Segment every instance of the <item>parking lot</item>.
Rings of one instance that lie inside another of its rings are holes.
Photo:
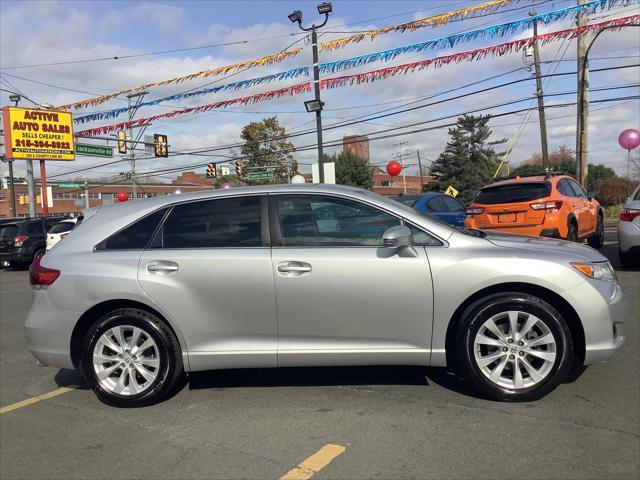
[[[640,310],[640,271],[620,269],[614,227],[607,227],[605,252],[616,268],[620,283],[630,297],[631,315],[625,326],[627,338],[623,348],[606,364],[591,366],[574,381],[562,385],[547,397],[534,403],[508,404],[475,398],[457,378],[440,369],[409,367],[313,368],[270,370],[224,371],[193,375],[188,384],[174,397],[158,405],[142,409],[115,409],[101,404],[74,371],[38,366],[26,348],[22,328],[32,300],[26,271],[4,271],[0,272],[0,478],[29,478],[231,478],[280,479],[291,471],[292,478],[577,478],[638,478],[640,471],[640,362],[638,345]]]

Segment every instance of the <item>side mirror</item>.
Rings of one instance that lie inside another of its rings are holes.
[[[406,226],[395,226],[386,230],[383,235],[382,239],[384,247],[396,249],[400,257],[417,257],[417,253],[412,245],[412,237],[411,230]]]

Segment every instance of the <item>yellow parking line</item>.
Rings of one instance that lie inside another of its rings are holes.
[[[297,466],[280,478],[280,480],[306,480],[312,477],[317,472],[326,466],[335,458],[347,449],[343,446],[339,445],[327,444],[314,454],[309,457]]]
[[[0,414],[8,413],[8,412],[31,405],[40,401],[49,399],[68,392],[73,390],[78,387],[60,387],[60,388],[44,394],[26,399],[0,408]]]

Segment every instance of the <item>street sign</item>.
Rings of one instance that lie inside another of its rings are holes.
[[[458,196],[459,192],[458,190],[451,186],[448,186],[444,193],[455,198],[456,197]]]
[[[57,186],[57,188],[80,188],[81,186],[80,184],[76,183],[58,183]]]
[[[113,148],[111,147],[93,145],[83,144],[76,144],[76,153],[78,154],[94,156],[105,157],[113,157]]]
[[[15,159],[48,160],[59,160],[70,161],[74,160],[75,154],[72,115],[67,111],[32,109],[6,106],[2,108],[5,147],[7,158]]]
[[[273,175],[272,172],[247,172],[246,175],[247,178],[252,180],[265,179],[271,179]]]

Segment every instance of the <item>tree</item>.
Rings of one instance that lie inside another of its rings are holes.
[[[374,182],[372,168],[367,160],[361,158],[349,151],[329,156],[324,154],[324,162],[335,162],[335,172],[337,184],[353,186],[368,189],[372,189]]]
[[[437,182],[431,186],[432,190],[444,191],[450,185],[460,191],[460,199],[464,202],[470,200],[478,189],[490,182],[500,163],[498,155],[492,145],[503,143],[507,140],[488,142],[492,132],[488,125],[490,119],[489,116],[480,116],[467,115],[458,118],[456,127],[448,129],[450,138],[445,149],[433,163],[430,174],[435,177]]]
[[[560,145],[556,150],[550,153],[549,158],[550,168],[555,171],[563,172],[575,178],[576,176],[576,160],[572,151],[565,145]],[[610,178],[615,177],[615,172],[612,168],[599,164],[588,164],[587,190],[596,192],[603,181]],[[537,153],[510,172],[513,175],[529,175],[543,172],[543,168],[542,155]]]
[[[239,151],[245,158],[242,162],[245,173],[256,167],[276,166],[271,171],[278,176],[286,176],[294,158],[289,154],[295,146],[286,140],[286,129],[279,124],[276,116],[267,118],[259,122],[252,122],[244,126],[241,133],[241,138],[245,143]],[[249,183],[264,183],[264,181],[250,181]]]

